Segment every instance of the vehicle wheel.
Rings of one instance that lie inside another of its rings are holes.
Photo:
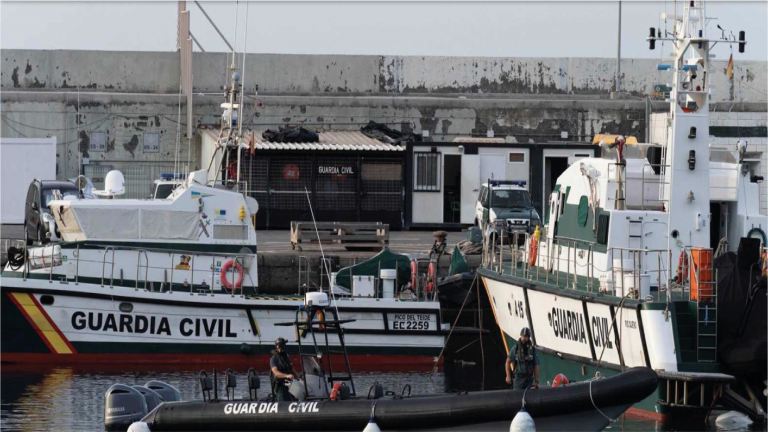
[[[43,231],[42,226],[38,225],[37,236],[38,236],[38,240],[41,245],[45,244],[47,239],[43,233]]]
[[[26,221],[24,221],[24,237],[26,245],[29,246],[33,245],[33,241],[29,236],[27,225]]]

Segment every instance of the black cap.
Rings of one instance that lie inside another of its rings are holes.
[[[279,337],[275,342],[275,346],[284,349],[287,343],[286,339]]]
[[[527,327],[523,327],[520,332],[520,335],[523,336],[531,337],[531,332],[529,328]]]

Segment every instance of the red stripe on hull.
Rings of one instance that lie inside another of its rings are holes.
[[[40,304],[35,295],[30,293],[29,295],[33,302],[34,303],[51,326],[64,342],[73,354],[77,352],[70,342],[56,324],[51,318],[46,311],[44,307]]]
[[[268,369],[270,354],[245,355],[215,354],[76,354],[67,355],[30,353],[3,353],[1,359],[4,369],[10,367],[20,368],[48,364],[76,366],[90,364],[99,365],[99,369],[112,366],[116,369],[124,370],[124,365],[131,365],[133,369],[154,370],[165,368],[179,369],[188,366],[193,370],[202,365],[210,366],[219,365],[227,367],[235,367]],[[349,355],[350,367],[355,371],[409,371],[420,372],[431,371],[434,366],[435,357],[422,355],[356,355]],[[336,357],[334,364],[334,371],[343,366],[343,359]],[[298,356],[291,355],[294,365],[300,365]],[[437,365],[442,369],[442,358]]]
[[[634,407],[630,407],[626,412],[626,415],[639,418],[656,420],[658,421],[663,422],[667,419],[667,415],[660,413],[649,411]]]

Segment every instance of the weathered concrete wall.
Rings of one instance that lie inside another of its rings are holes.
[[[256,83],[265,94],[330,94],[395,93],[404,94],[427,93],[450,94],[464,93],[487,94],[560,94],[603,95],[615,88],[615,58],[516,58],[319,55],[252,54],[246,57],[245,82],[249,91]],[[80,88],[108,91],[154,93],[176,93],[179,86],[178,54],[174,52],[129,52],[22,50],[2,50],[2,73],[0,77],[0,89],[57,89]],[[714,89],[713,102],[747,98],[751,101],[765,101],[768,88],[767,62],[741,61],[737,57],[734,63],[734,85],[730,84],[724,74],[727,61],[713,61],[714,73],[710,77]],[[636,96],[652,94],[654,85],[669,82],[669,72],[656,71],[657,59],[622,59],[622,90]],[[195,53],[193,61],[194,88],[197,93],[222,92],[227,53]]]
[[[372,119],[405,131],[428,131],[434,141],[451,141],[455,136],[482,135],[492,128],[496,136],[519,142],[560,141],[561,132],[567,132],[570,141],[588,141],[597,132],[623,133],[645,139],[645,99],[634,96],[618,99],[607,98],[613,86],[613,59],[496,58],[296,55],[248,54],[244,76],[247,94],[259,86],[260,113],[246,124],[261,129],[296,123],[318,129],[358,129]],[[80,154],[97,163],[111,164],[120,170],[128,166],[173,164],[176,158],[179,73],[177,52],[132,52],[1,50],[0,85],[2,92],[2,137],[57,137],[59,144],[58,161],[59,179],[76,176]],[[226,53],[195,53],[194,62],[194,124],[217,124],[220,118]],[[627,59],[621,67],[625,74],[623,89],[638,95],[652,90],[653,85],[665,81],[663,73],[655,70],[656,61]],[[735,75],[740,97],[766,102],[766,62],[737,62]],[[722,72],[715,75],[715,101],[731,98]],[[159,153],[143,152],[144,133],[160,133]],[[89,151],[91,133],[104,131],[108,137],[105,151]],[[186,162],[185,118],[182,114],[180,159]],[[208,165],[196,158],[197,138],[193,137],[192,166]],[[245,118],[256,110],[255,99],[247,98]],[[742,110],[744,104],[736,104],[735,111]]]

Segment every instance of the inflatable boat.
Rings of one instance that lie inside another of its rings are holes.
[[[340,320],[324,292],[307,293],[304,307],[297,311],[293,322],[274,324],[294,327],[300,356],[301,378],[292,382],[290,389],[294,402],[276,402],[273,394],[259,398],[260,379],[254,370],[249,370],[247,378],[248,399],[234,400],[237,377],[230,369],[225,374],[226,399],[219,399],[218,378],[201,372],[199,381],[204,400],[182,402],[171,386],[156,382],[135,388],[120,384],[113,385],[105,394],[105,429],[112,430],[127,428],[131,432],[166,431],[363,431],[371,421],[383,430],[509,430],[513,419],[523,407],[535,423],[536,430],[601,430],[631,406],[652,394],[657,388],[657,374],[649,368],[634,368],[615,376],[561,386],[536,389],[465,392],[436,395],[411,395],[410,385],[397,392],[384,390],[383,386],[375,384],[364,394],[358,395],[346,353],[343,325],[352,320]],[[339,374],[342,365],[347,367]]]
[[[422,396],[390,396],[376,399],[365,397],[342,400],[310,400],[291,402],[276,402],[269,400],[209,401],[173,402],[161,404],[138,423],[131,425],[130,432],[153,431],[361,431],[373,420],[381,430],[389,431],[444,430],[490,430],[509,431],[512,420],[522,407],[525,393],[525,409],[533,419],[537,431],[593,431],[602,430],[631,406],[652,394],[657,388],[656,373],[647,368],[635,368],[613,377],[555,387],[523,390],[504,390]]]

